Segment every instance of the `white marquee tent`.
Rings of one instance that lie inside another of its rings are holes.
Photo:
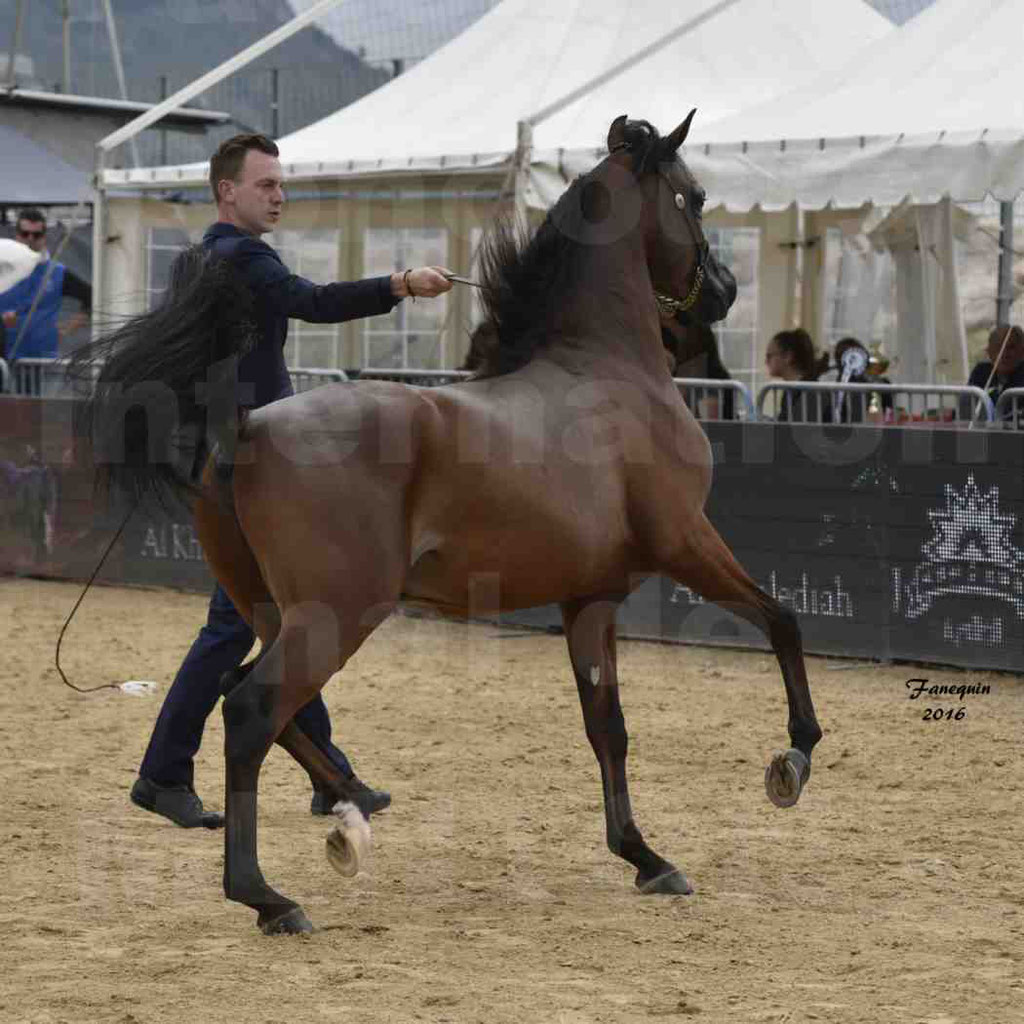
[[[667,6],[659,0],[638,0],[629,6],[613,0],[584,4],[563,0],[540,6],[531,0],[506,0],[459,37],[406,74],[350,106],[282,140],[283,156],[301,175],[314,160],[332,169],[348,168],[350,158],[358,169],[476,166],[482,160],[507,161],[516,141],[515,123],[535,116],[646,49],[644,58],[536,125],[534,143],[537,150],[602,147],[611,119],[621,112],[644,118],[667,130],[679,122],[691,106],[699,106],[702,120],[718,119],[791,87],[893,30],[889,23],[860,0],[832,0],[827,6],[813,0],[685,0]]]
[[[667,131],[697,105],[701,123],[727,116],[765,98],[784,93],[895,30],[890,23],[861,0],[681,0],[669,5],[657,0],[594,0],[586,5],[575,0],[505,0],[458,37],[401,76],[334,114],[279,140],[288,174],[301,179],[395,172],[471,169],[507,164],[516,145],[516,124],[558,103],[647,49],[643,59],[536,125],[536,150],[592,150],[603,145],[610,120],[620,112],[647,119]],[[110,184],[178,184],[205,179],[204,163],[181,167],[106,172]]]
[[[1024,188],[1024,93],[1018,85],[1016,69],[1024,44],[1024,2],[1020,0],[939,0],[905,26],[870,46],[831,72],[776,99],[695,129],[689,161],[710,192],[731,209],[782,209],[795,202],[805,210],[860,207],[863,203],[900,208],[875,238],[896,256],[901,377],[908,380],[964,382],[969,368],[954,249],[957,221],[952,201],[1014,200]]]
[[[1020,0],[939,0],[906,25],[820,76],[776,100],[751,107],[734,116],[699,126],[692,138],[707,149],[693,158],[731,208],[784,207],[795,201],[812,210],[830,204],[851,207],[868,201],[889,206],[907,200],[927,204],[948,196],[956,200],[1013,199],[1024,189],[1024,91],[1020,87],[1018,69],[1024,45],[1024,2]]]
[[[539,207],[564,189],[571,155],[593,161],[602,150],[609,122],[620,113],[644,118],[669,131],[694,106],[699,108],[697,126],[731,115],[762,99],[785,93],[897,30],[861,0],[679,0],[669,6],[656,0],[639,0],[628,6],[617,0],[553,0],[541,6],[532,0],[505,0],[456,39],[401,76],[353,104],[280,141],[286,174],[293,183],[290,222],[303,224],[302,204],[316,205],[320,224],[334,216],[344,232],[386,215],[397,223],[410,223],[408,211],[353,213],[331,203],[370,203],[355,197],[392,190],[397,205],[418,203],[422,225],[459,221],[455,231],[468,235],[472,218],[447,201],[434,210],[423,196],[458,190],[460,182],[487,181],[496,189],[513,161],[519,120],[534,119],[534,172],[526,198]],[[110,207],[122,229],[122,248],[139,245],[148,224],[180,222],[188,213],[163,203],[140,201],[151,190],[184,190],[198,196],[206,181],[206,164],[107,171],[103,181],[121,194]],[[793,250],[779,247],[797,230],[792,212],[762,218],[759,317],[765,330],[785,326],[793,317]],[[111,252],[111,264],[122,282],[134,273],[139,292],[145,288],[140,254]],[[363,274],[358,241],[343,248],[338,273]],[[459,269],[468,269],[469,248],[456,246],[448,256]],[[313,186],[317,196],[300,199],[305,182]],[[401,189],[420,191],[416,200],[402,200]],[[756,367],[758,357],[751,351],[744,362]]]
[[[895,255],[901,377],[908,380],[964,382],[969,369],[954,250],[958,223],[951,201],[1014,200],[1024,188],[1024,91],[1019,88],[1017,69],[1024,42],[1023,0],[939,0],[903,27],[863,46],[844,61],[837,54],[826,70],[788,92],[748,106],[734,115],[695,122],[685,158],[716,204],[735,213],[790,210],[795,203],[802,211],[856,210],[867,205],[900,207],[895,220],[872,237]],[[600,155],[582,147],[567,153],[535,152],[532,170],[534,191],[548,204],[562,190],[564,175],[586,172]],[[820,282],[816,292],[805,288],[803,320],[817,337],[825,324]],[[815,223],[843,223],[823,213]]]

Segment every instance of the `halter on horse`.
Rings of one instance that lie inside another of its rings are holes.
[[[765,773],[768,795],[779,807],[794,804],[809,776],[811,751],[821,736],[809,693],[796,618],[748,578],[702,512],[711,479],[710,445],[667,373],[654,295],[685,304],[705,323],[723,318],[735,298],[735,281],[709,251],[701,225],[702,191],[677,155],[693,113],[664,139],[649,124],[617,118],[609,128],[609,157],[572,185],[528,243],[499,230],[482,256],[483,299],[497,336],[477,377],[459,385],[423,390],[378,381],[322,387],[253,411],[241,425],[207,423],[207,407],[191,398],[195,382],[245,343],[245,333],[215,297],[225,270],[199,260],[159,311],[134,320],[93,353],[110,356],[90,412],[101,450],[114,438],[130,464],[101,466],[106,475],[144,488],[168,483],[192,489],[197,527],[210,568],[262,640],[261,656],[227,681],[224,705],[227,771],[225,895],[255,909],[264,932],[306,932],[312,927],[299,905],[267,886],[256,859],[256,795],[261,764],[275,740],[296,756],[319,786],[345,802],[348,783],[290,721],[400,602],[454,615],[479,615],[559,602],[586,730],[601,769],[608,847],[634,867],[641,892],[691,893],[684,874],[648,846],[632,818],[626,775],[627,736],[618,693],[615,622],[619,604],[650,575],[663,573],[758,625],[771,640],[785,683],[792,749],[775,756]],[[218,444],[199,478],[173,441],[192,430]],[[351,872],[365,852],[339,831],[331,839],[332,862]],[[167,422],[166,403],[138,390],[145,381],[185,395],[176,422]],[[124,415],[135,393],[149,417]]]

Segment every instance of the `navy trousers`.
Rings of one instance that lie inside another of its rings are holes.
[[[164,701],[139,772],[141,776],[161,785],[193,784],[194,758],[200,747],[205,723],[220,697],[220,681],[223,673],[238,667],[252,648],[255,635],[218,584],[211,598],[207,620],[183,662]],[[331,743],[331,728],[327,708],[318,694],[294,716],[295,723],[332,761],[347,778],[355,774],[345,754]]]

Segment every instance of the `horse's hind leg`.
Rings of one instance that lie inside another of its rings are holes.
[[[337,611],[328,605],[312,603],[285,612],[280,633],[248,674],[223,701],[227,784],[224,884],[226,897],[257,910],[259,927],[266,933],[310,931],[312,926],[299,906],[270,887],[263,878],[257,859],[257,793],[260,768],[271,745],[283,735],[294,713],[316,695],[331,675],[343,665],[370,630],[364,628],[347,635]],[[313,760],[306,767],[313,772],[319,771]]]
[[[606,824],[606,838],[610,850],[637,868],[636,885],[644,893],[689,894],[692,890],[681,872],[650,849],[633,820],[626,773],[628,738],[618,693],[615,636],[616,601],[567,602],[562,608],[564,627],[583,713],[586,732],[599,764],[602,779]]]
[[[763,631],[771,644],[782,671],[789,711],[788,728],[793,748],[775,756],[766,771],[765,782],[768,796],[777,806],[787,807],[796,803],[810,775],[811,751],[822,736],[809,691],[799,627],[795,614],[758,587],[742,568],[711,524],[702,516],[686,543],[686,547],[662,566],[663,571],[708,599],[749,621]]]
[[[220,683],[225,697],[245,680],[273,644],[280,632],[280,614],[263,578],[258,564],[241,530],[234,512],[223,507],[210,497],[202,497],[196,504],[194,512],[197,530],[209,564],[242,616],[252,627],[261,641],[262,650],[255,660],[226,673]],[[315,786],[333,795],[335,800],[347,799],[351,794],[351,783],[331,760],[293,723],[289,721],[276,740],[306,770]],[[209,470],[205,476],[208,484],[211,478]]]

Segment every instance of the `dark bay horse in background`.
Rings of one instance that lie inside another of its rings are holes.
[[[407,602],[461,617],[559,602],[588,738],[601,768],[608,847],[636,868],[636,886],[645,893],[691,893],[683,872],[649,848],[633,819],[626,777],[627,736],[617,688],[616,608],[646,577],[663,573],[761,627],[779,658],[788,703],[791,749],[775,756],[765,773],[767,794],[779,807],[794,804],[809,777],[811,750],[822,735],[810,699],[797,620],[746,575],[703,513],[713,468],[709,443],[669,377],[654,295],[686,305],[705,323],[723,319],[736,296],[735,280],[710,254],[702,229],[703,192],[678,156],[694,113],[664,138],[647,122],[616,118],[608,134],[609,156],[571,186],[530,240],[506,227],[488,243],[483,259],[484,301],[498,338],[474,380],[429,390],[378,382],[321,387],[216,425],[194,393],[197,379],[246,344],[241,315],[211,304],[219,268],[196,256],[159,311],[134,319],[92,353],[107,358],[89,415],[100,450],[117,434],[126,459],[102,467],[114,483],[128,474],[137,486],[183,485],[192,489],[197,527],[210,568],[263,642],[260,655],[226,680],[226,896],[254,908],[265,933],[310,931],[303,909],[265,883],[257,861],[257,783],[263,759],[276,740],[346,809],[347,782],[290,721],[399,603]],[[328,851],[341,869],[358,867],[364,849],[335,831]],[[191,428],[210,440],[201,457],[183,457],[173,441]],[[180,401],[173,422],[154,413],[152,387],[163,387]]]

